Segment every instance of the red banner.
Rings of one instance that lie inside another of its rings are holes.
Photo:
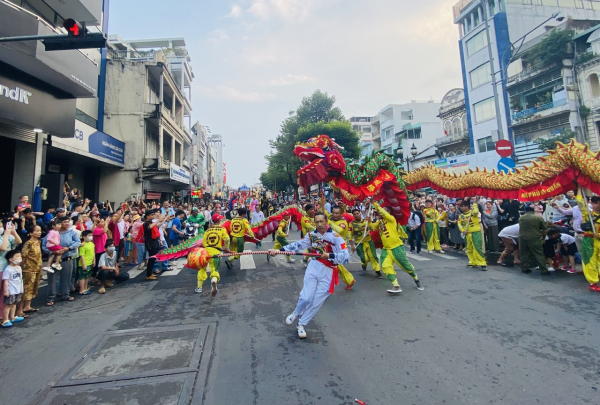
[[[161,198],[161,192],[146,191],[146,199],[149,200],[160,200]]]
[[[226,184],[226,163],[223,163],[223,184]]]

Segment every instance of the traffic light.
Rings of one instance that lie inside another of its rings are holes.
[[[106,38],[103,33],[89,33],[86,28],[85,23],[81,23],[71,18],[64,19],[63,26],[67,31],[68,35],[57,35],[50,38],[46,38],[42,39],[46,51],[82,49],[95,48],[106,48]]]
[[[86,31],[85,26],[71,18],[67,18],[69,19],[65,19],[63,23],[63,27],[67,30],[69,38],[70,37],[83,37],[86,35]]]

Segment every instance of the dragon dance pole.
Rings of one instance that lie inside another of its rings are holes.
[[[219,255],[209,256],[212,258],[216,258],[220,257],[221,258],[234,256],[251,255],[269,255],[271,251],[252,251],[248,252],[234,253],[236,252],[228,253],[224,253]],[[315,257],[319,257],[323,255],[320,253],[305,253],[307,252],[302,253],[290,252],[278,251],[278,255],[279,254],[290,256],[298,256]]]

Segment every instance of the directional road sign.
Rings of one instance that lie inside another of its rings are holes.
[[[513,170],[516,166],[515,162],[511,159],[506,157],[501,159],[500,160],[497,167],[499,171],[502,171],[507,173],[513,171]]]

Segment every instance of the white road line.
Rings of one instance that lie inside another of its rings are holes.
[[[436,256],[442,258],[449,260],[455,260],[458,258],[448,255],[449,254],[444,254],[433,252],[431,254]]]
[[[183,268],[183,266],[176,268],[171,269],[173,270],[166,271],[161,274],[161,276],[174,276],[179,274]]]
[[[140,274],[146,271],[144,267],[144,269],[139,269],[135,268],[128,271],[128,272],[130,279],[132,279],[136,277]]]
[[[244,255],[240,256],[240,270],[256,269],[256,266],[254,260],[253,255]],[[244,252],[251,252],[251,250],[244,250]]]
[[[408,257],[417,261],[431,261],[432,259],[424,257],[420,255],[415,254],[408,252],[407,253],[407,257]]]

